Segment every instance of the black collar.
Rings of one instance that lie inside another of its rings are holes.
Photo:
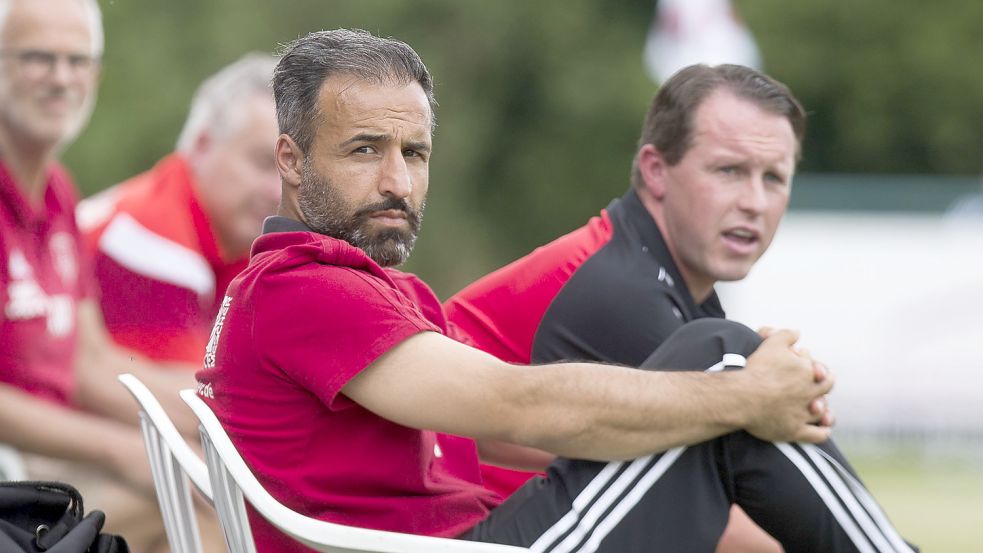
[[[715,289],[703,304],[697,305],[688,288],[652,215],[644,205],[632,186],[620,200],[613,201],[608,210],[611,215],[618,219],[620,223],[634,230],[642,243],[666,271],[665,280],[667,285],[676,291],[688,310],[695,316],[699,313],[710,316],[723,317],[724,313]]]
[[[262,231],[265,234],[281,232],[316,232],[304,223],[298,220],[292,218],[281,216],[269,216],[264,221]]]

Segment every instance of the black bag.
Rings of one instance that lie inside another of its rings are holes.
[[[0,553],[129,553],[129,549],[124,539],[118,536],[99,533],[105,521],[104,513],[96,509],[83,518],[83,501],[78,491],[72,486],[56,482],[0,482]]]

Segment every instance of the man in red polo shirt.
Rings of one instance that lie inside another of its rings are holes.
[[[107,530],[124,536],[135,552],[155,550],[166,543],[132,400],[111,411],[119,387],[114,375],[132,371],[158,390],[186,387],[191,375],[175,376],[152,365],[138,355],[113,347],[103,327],[88,261],[82,250],[74,215],[77,193],[67,173],[57,162],[58,153],[74,139],[86,123],[94,105],[103,41],[100,12],[95,0],[7,0],[0,3],[0,440],[28,455],[27,470],[32,478],[63,480],[80,488],[88,505],[107,512]]]
[[[106,326],[116,343],[142,353],[155,360],[184,362],[198,366],[227,283],[246,265],[250,245],[260,232],[263,219],[274,212],[280,197],[279,180],[272,158],[272,146],[278,133],[270,85],[275,58],[265,54],[248,54],[203,82],[196,93],[175,153],[167,156],[149,170],[80,203],[78,216],[100,289],[99,298]]]
[[[289,44],[275,72],[274,87],[280,131],[274,155],[284,188],[278,217],[269,218],[253,247],[249,266],[228,286],[207,347],[197,391],[216,413],[248,465],[275,497],[299,512],[342,524],[526,546],[535,551],[713,551],[733,502],[739,504],[790,551],[910,551],[828,439],[831,419],[822,399],[833,383],[821,364],[793,348],[797,336],[781,330],[764,339],[734,322],[706,319],[679,328],[641,367],[691,369],[672,372],[583,363],[516,366],[448,338],[437,300],[420,280],[391,268],[407,259],[419,229],[427,191],[434,109],[431,75],[409,45],[358,31],[337,30],[314,33]],[[545,478],[533,479],[504,503],[480,484],[476,442],[463,436],[536,447],[560,456]],[[251,523],[258,551],[303,550],[254,515]]]

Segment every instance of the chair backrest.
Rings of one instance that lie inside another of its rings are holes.
[[[150,464],[154,483],[168,539],[173,553],[200,553],[202,548],[189,485],[189,479],[207,500],[212,501],[212,490],[206,465],[184,440],[152,392],[136,377],[130,374],[122,374],[118,378],[140,405],[141,427]]]
[[[392,532],[345,526],[315,519],[293,511],[272,497],[248,468],[210,407],[192,390],[182,390],[179,395],[191,407],[201,424],[201,435],[209,472],[215,493],[214,499],[221,525],[241,534],[234,549],[229,541],[231,553],[255,552],[243,499],[248,500],[257,512],[281,531],[307,546],[319,551],[356,553],[414,553],[422,551],[438,553],[512,553],[529,552],[524,548]]]

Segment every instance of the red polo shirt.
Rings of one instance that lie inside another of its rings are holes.
[[[65,404],[70,403],[74,392],[73,369],[77,346],[77,303],[91,289],[92,283],[82,259],[74,213],[77,195],[69,176],[59,165],[48,169],[45,189],[40,202],[34,203],[24,196],[4,163],[0,160],[0,381],[46,399]]]
[[[118,344],[140,352],[155,360],[200,363],[211,327],[228,283],[247,263],[246,257],[232,258],[220,250],[211,221],[197,197],[195,180],[185,159],[175,154],[164,158],[151,169],[85,201],[79,206],[79,224],[84,233],[87,251],[93,260],[94,273],[100,288],[100,301],[107,330]]]
[[[475,445],[472,440],[404,427],[369,412],[339,392],[352,378],[388,350],[419,331],[443,332],[440,304],[428,287],[413,276],[380,268],[360,250],[344,242],[310,232],[279,232],[262,235],[254,244],[250,265],[230,284],[207,349],[204,369],[198,373],[200,395],[211,405],[251,469],[273,496],[297,511],[324,520],[356,526],[438,536],[457,536],[477,524],[498,502],[498,497],[481,486]],[[255,515],[251,526],[260,551],[304,550]]]

